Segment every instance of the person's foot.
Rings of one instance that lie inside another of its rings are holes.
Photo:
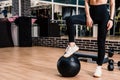
[[[65,51],[64,57],[69,57],[75,52],[79,50],[79,47],[77,45],[71,46],[68,45],[68,46]]]
[[[101,66],[98,66],[95,71],[94,75],[93,76],[97,78],[100,78],[102,75],[102,70]]]

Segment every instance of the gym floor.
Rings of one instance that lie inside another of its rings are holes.
[[[56,67],[58,59],[63,55],[64,51],[64,49],[62,48],[43,47],[10,47],[8,48],[0,48],[0,80],[120,80],[120,71],[117,67],[113,70],[115,71],[108,71],[107,68],[107,63],[103,64],[103,76],[100,78],[94,78],[93,76],[94,70],[95,72],[96,64],[94,63],[82,62],[81,60],[80,64],[81,62],[81,69],[79,73],[74,77],[61,77],[57,70],[57,67]],[[120,61],[120,56],[119,54],[115,54],[113,57],[116,63],[119,59]],[[90,52],[85,52],[88,53],[92,53]],[[85,51],[81,51],[79,52],[83,52]],[[95,52],[92,54],[96,54]]]

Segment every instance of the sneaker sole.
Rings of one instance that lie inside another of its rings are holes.
[[[63,56],[66,58],[71,56],[75,53],[72,54],[68,56],[65,56],[65,53]]]
[[[98,78],[102,77],[101,76],[97,76],[93,75],[93,77]]]

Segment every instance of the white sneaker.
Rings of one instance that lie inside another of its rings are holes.
[[[75,46],[72,47],[68,45],[68,46],[65,51],[66,53],[65,52],[64,57],[69,57],[75,52],[79,50],[79,47],[75,45]]]
[[[102,71],[101,66],[98,66],[96,69],[96,70],[93,76],[98,78],[102,76]]]

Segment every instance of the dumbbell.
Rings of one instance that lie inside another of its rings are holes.
[[[112,48],[111,47],[108,51],[108,56],[111,57],[114,55],[114,49]]]
[[[113,59],[111,59],[108,61],[108,66],[107,67],[109,71],[113,71],[114,70],[114,66],[116,66],[116,64],[117,64],[118,67],[120,69],[120,61],[118,61],[118,63],[115,63]],[[115,65],[114,65],[115,64]]]

